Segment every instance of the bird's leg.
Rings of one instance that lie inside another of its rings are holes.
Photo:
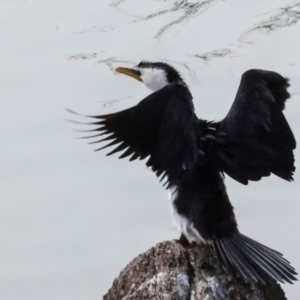
[[[180,243],[184,246],[188,246],[190,244],[188,240],[185,236],[184,234],[181,234],[179,239],[179,243]]]
[[[181,234],[179,239],[178,240],[174,240],[177,242],[183,246],[183,247],[188,248],[192,246],[192,245],[185,236],[184,234]]]

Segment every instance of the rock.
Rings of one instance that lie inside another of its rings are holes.
[[[278,283],[274,282],[264,285],[247,283],[241,279],[234,279],[223,272],[209,248],[204,245],[196,245],[184,246],[177,241],[167,241],[158,244],[136,258],[125,267],[114,281],[112,286],[103,299],[106,300],[141,300],[146,299],[169,300],[279,300],[286,300],[284,293]]]

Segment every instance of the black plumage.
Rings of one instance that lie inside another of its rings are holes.
[[[237,93],[235,100],[229,112],[223,121],[217,124],[218,129],[226,133],[226,143],[217,154],[219,167],[226,173],[233,178],[242,183],[247,184],[248,180],[259,180],[262,176],[267,176],[271,173],[289,181],[293,179],[293,172],[295,172],[293,150],[297,146],[292,132],[282,112],[285,106],[285,102],[290,96],[287,90],[288,85],[288,80],[277,73],[269,71],[259,70],[249,70],[243,74],[240,86]]]
[[[100,136],[105,135],[105,137],[95,142],[111,141],[97,151],[110,146],[116,146],[108,155],[123,151],[121,158],[127,157],[131,160],[148,158],[146,164],[159,176],[166,178],[167,188],[171,191],[171,200],[176,213],[180,218],[182,233],[190,240],[207,243],[215,254],[220,264],[226,272],[234,276],[243,278],[248,281],[265,283],[268,279],[291,283],[295,279],[296,271],[281,254],[241,234],[238,229],[233,209],[227,194],[222,174],[225,173],[243,184],[247,184],[249,180],[258,180],[272,173],[282,178],[290,181],[295,170],[293,153],[296,143],[291,130],[282,112],[286,100],[290,97],[287,91],[288,81],[276,72],[260,70],[250,70],[244,73],[234,102],[227,116],[221,122],[214,122],[198,119],[195,114],[191,95],[188,88],[179,75],[172,74],[176,70],[163,63],[154,63],[142,62],[137,68],[156,68],[171,72],[168,84],[151,94],[134,107],[110,115],[91,116],[99,121],[90,124],[99,125],[94,131]],[[141,75],[135,69],[133,77]]]

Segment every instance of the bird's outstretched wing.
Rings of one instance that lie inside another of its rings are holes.
[[[123,150],[121,158],[130,156],[130,160],[141,159],[149,157],[146,164],[159,176],[164,173],[169,178],[176,179],[183,170],[191,168],[197,159],[198,151],[198,138],[197,119],[194,113],[194,109],[192,101],[192,97],[186,85],[180,81],[170,84],[147,97],[134,107],[116,113],[105,115],[94,116],[92,117],[101,120],[90,124],[99,125],[99,127],[91,131],[100,132],[95,136],[109,135],[93,143],[108,141],[112,141],[98,150],[103,149],[107,147],[117,145],[107,156]]]
[[[217,126],[219,130],[225,132],[225,142],[223,146],[219,148],[216,158],[221,171],[223,171],[236,180],[247,185],[248,180],[259,180],[262,176],[267,176],[271,173],[289,181],[293,179],[292,176],[295,169],[293,150],[297,146],[292,132],[283,114],[285,103],[289,96],[287,89],[289,85],[288,80],[277,73],[269,71],[259,70],[248,70],[243,74],[239,88],[234,102],[227,116]]]

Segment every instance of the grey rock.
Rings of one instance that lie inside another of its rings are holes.
[[[225,274],[219,267],[215,257],[205,245],[193,245],[186,247],[175,241],[167,241],[158,244],[137,257],[126,266],[121,272],[118,278],[115,279],[111,288],[103,298],[105,300],[141,300],[146,299],[169,300],[279,300],[286,300],[284,293],[279,285],[275,282],[266,285],[252,284],[239,280],[233,278]]]

